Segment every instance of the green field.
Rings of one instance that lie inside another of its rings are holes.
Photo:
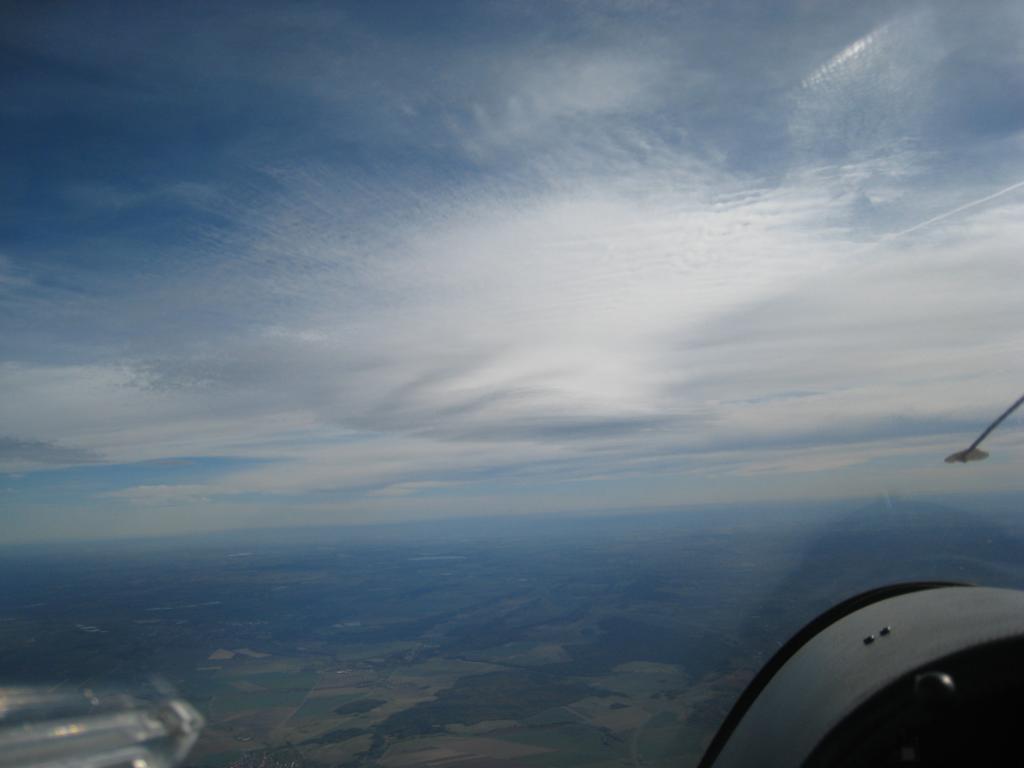
[[[492,734],[496,738],[548,748],[551,752],[517,758],[534,765],[552,767],[594,765],[604,762],[628,759],[629,755],[628,745],[624,740],[615,738],[600,729],[584,725],[577,724],[545,727],[513,729]]]
[[[331,696],[309,696],[299,710],[293,715],[293,719],[307,719],[330,718],[336,714],[336,709],[355,700],[362,698],[362,693],[347,693]]]

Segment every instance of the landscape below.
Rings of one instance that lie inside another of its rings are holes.
[[[388,768],[656,767],[693,765],[741,689],[778,645],[820,610],[858,591],[893,581],[932,578],[1024,587],[1024,544],[1012,513],[887,498],[879,503],[726,508],[600,518],[492,519],[353,528],[248,531],[169,539],[36,546],[0,552],[0,623],[0,683],[72,688],[135,685],[156,675],[169,682],[204,714],[208,724],[188,763],[195,766],[381,766]]]

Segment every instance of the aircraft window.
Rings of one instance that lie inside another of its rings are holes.
[[[748,684],[800,628],[851,596],[899,582],[950,582],[1024,588],[1020,409],[983,433],[1024,391],[1024,46],[1020,3],[886,2],[421,2],[259,3],[7,3],[0,26],[0,196],[0,761],[41,764],[59,735],[62,754],[156,766],[380,766],[384,768],[642,768],[696,764]],[[858,628],[858,650],[884,651],[901,636],[898,621]]]

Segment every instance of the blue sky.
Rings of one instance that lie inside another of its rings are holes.
[[[1024,255],[1024,12],[1019,3],[793,2],[341,3],[11,4],[0,29],[0,118],[4,124],[0,261],[0,520],[8,539],[113,536],[252,526],[367,522],[472,515],[642,509],[692,503],[1017,488],[1024,435],[1011,421],[993,440],[993,459],[964,469],[941,464],[1023,389]]]

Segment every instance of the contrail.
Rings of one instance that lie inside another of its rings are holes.
[[[996,192],[960,206],[919,223],[907,229],[883,236],[876,244],[907,235],[962,212],[983,204],[1024,187],[1024,179]]]

